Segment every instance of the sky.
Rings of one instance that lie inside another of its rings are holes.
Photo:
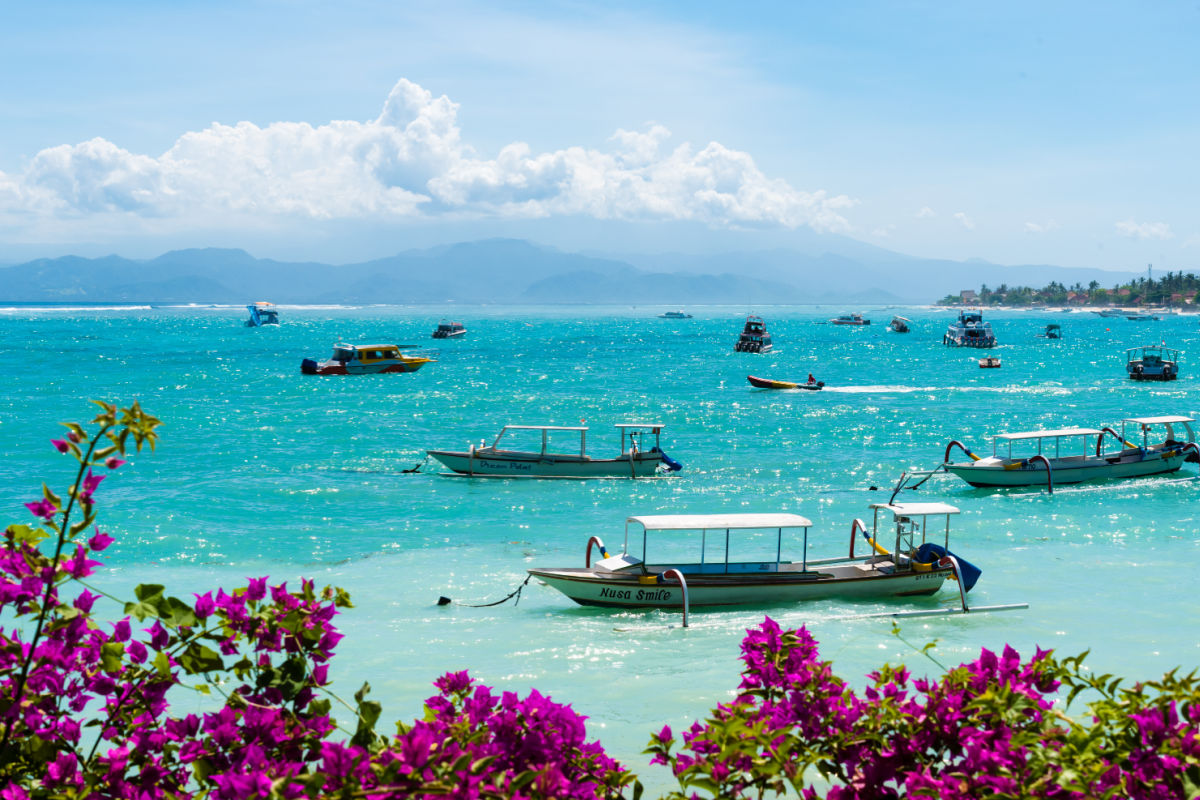
[[[1200,4],[812,2],[746,4],[689,2],[513,3],[261,0],[152,2],[4,4],[0,17],[0,263],[61,254],[148,256],[179,247],[243,247],[261,257],[351,261],[444,242],[511,234],[577,250],[751,249],[842,236],[915,256],[1118,269],[1200,269],[1200,105]]]

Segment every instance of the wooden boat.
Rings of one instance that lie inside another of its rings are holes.
[[[414,372],[426,364],[435,361],[430,356],[417,354],[407,355],[402,353],[399,345],[386,344],[353,345],[342,343],[336,343],[331,358],[323,362],[305,358],[301,363],[301,373],[312,375],[346,375]]]
[[[746,318],[743,330],[735,347],[735,352],[762,353],[769,353],[773,347],[771,338],[765,327],[765,321],[760,317],[751,315]]]
[[[911,320],[900,316],[893,316],[888,328],[897,333],[908,333],[910,330]]]
[[[273,303],[262,301],[258,301],[246,307],[249,312],[250,316],[245,322],[245,327],[261,327],[267,325],[279,325],[278,311]]]
[[[450,321],[443,319],[432,333],[432,338],[441,339],[454,338],[463,336],[468,332],[462,323]]]
[[[853,325],[855,326],[870,325],[870,319],[864,319],[860,313],[852,313],[846,315],[840,316],[829,320],[830,323],[836,325]]]
[[[1001,359],[997,357],[987,357],[978,361],[979,368],[1000,368],[1002,365]]]
[[[473,477],[592,478],[650,478],[660,472],[678,472],[683,466],[662,451],[660,437],[663,424],[632,422],[615,425],[620,433],[620,454],[613,458],[594,458],[586,454],[586,433],[590,428],[583,426],[506,425],[495,438],[491,445],[469,445],[466,451],[427,450],[427,455],[439,461],[451,470],[451,474]],[[540,443],[540,450],[516,450],[502,446],[502,440],[511,433],[518,437],[529,431],[537,432]],[[551,450],[551,434],[576,433],[579,439],[578,452],[562,453]],[[642,445],[645,434],[654,434],[654,444],[648,449]]]
[[[1188,453],[1200,455],[1190,423],[1195,420],[1182,416],[1161,416],[1123,419],[1120,434],[1111,429],[1074,428],[999,434],[993,437],[993,455],[982,459],[955,440],[948,443],[943,461],[944,469],[976,487],[1010,487],[1077,483],[1089,480],[1132,478],[1174,472],[1182,467]],[[951,450],[957,446],[971,459],[967,462],[953,463],[949,462]],[[1143,441],[1139,446],[1126,438],[1126,426],[1141,432]],[[1105,453],[1106,435],[1117,439],[1121,447],[1116,453]],[[1165,427],[1165,437],[1161,442],[1151,443],[1149,435],[1158,426]],[[1026,455],[1013,454],[1014,443],[1033,443]],[[1004,452],[999,452],[1002,444],[1007,446]]]
[[[1177,379],[1179,372],[1179,361],[1182,351],[1167,347],[1150,345],[1139,348],[1133,348],[1126,351],[1127,371],[1130,379],[1141,381],[1168,381]]]
[[[760,378],[750,375],[748,378],[749,383],[756,388],[771,389],[793,389],[820,390],[825,386],[824,382],[804,383],[797,383],[782,381],[777,381]]]
[[[948,578],[958,576],[963,595],[972,588],[981,571],[948,551],[950,517],[960,510],[942,503],[896,504],[871,504],[875,519],[870,530],[857,518],[851,525],[848,556],[814,559],[808,558],[809,518],[789,513],[630,516],[626,521],[623,552],[610,556],[597,536],[589,539],[583,568],[531,568],[527,573],[581,605],[617,608],[657,608],[718,607],[757,604],[789,604],[820,599],[933,595]],[[785,530],[801,540],[800,561],[782,558]],[[731,560],[731,544],[737,534],[737,552],[758,556],[749,560]],[[855,554],[856,537],[861,531],[871,549]],[[592,545],[598,545],[601,558],[593,565],[591,561]],[[657,534],[665,534],[674,540],[663,546]],[[776,532],[776,542],[771,542],[762,532]],[[679,554],[694,553],[692,560],[682,560]],[[651,556],[650,543],[660,546]],[[739,534],[755,531],[757,536]]]

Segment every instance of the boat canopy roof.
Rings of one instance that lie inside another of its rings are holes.
[[[1068,429],[1046,430],[998,434],[993,438],[1007,441],[1032,439],[1055,438],[1069,436],[1085,436],[1102,434],[1101,430],[1089,428],[1066,428]]]
[[[892,317],[895,320],[900,320],[906,322],[911,322],[911,320],[902,316],[896,315]]]
[[[1195,421],[1193,418],[1182,416],[1158,416],[1156,417],[1126,418],[1124,422],[1147,425],[1160,424],[1189,423]]]
[[[722,530],[804,528],[811,527],[813,522],[803,516],[787,513],[732,513],[730,514],[684,515],[662,515],[632,516],[627,519],[627,523],[637,523],[647,531],[690,530]]]
[[[933,502],[929,503],[907,503],[895,504],[881,503],[871,504],[870,508],[887,510],[899,517],[909,517],[939,515],[953,515],[961,512],[957,507],[943,503]]]
[[[1144,352],[1147,351],[1164,351],[1178,354],[1182,354],[1184,352],[1178,349],[1159,344],[1157,345],[1146,345],[1127,349],[1126,351],[1129,355],[1140,350]]]
[[[505,425],[504,430],[531,430],[554,431],[586,431],[590,429],[586,426],[563,426],[541,425]]]
[[[660,423],[628,422],[626,423],[619,423],[615,424],[615,427],[621,429],[639,428],[646,429],[660,429],[666,426]]]

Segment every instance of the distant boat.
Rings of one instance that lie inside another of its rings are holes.
[[[1160,317],[1147,311],[1137,311],[1125,314],[1126,319],[1132,321],[1158,321]]]
[[[1057,324],[1048,324],[1041,335],[1043,338],[1050,339],[1062,339],[1061,325]]]
[[[770,389],[795,389],[820,390],[825,386],[824,382],[817,381],[810,383],[798,383],[765,379],[754,376],[748,376],[748,380],[751,385],[757,388]]]
[[[427,455],[441,462],[455,474],[474,477],[539,478],[643,478],[682,470],[682,465],[663,452],[660,437],[664,425],[657,423],[628,422],[615,425],[620,434],[620,447],[618,455],[612,458],[597,458],[587,455],[586,448],[588,427],[584,426],[505,425],[490,446],[477,446],[471,443],[466,451],[427,450]],[[505,436],[516,431],[518,436],[531,431],[539,433],[540,450],[517,450],[502,445]],[[577,452],[563,452],[552,449],[551,434],[579,436]],[[654,444],[646,449],[641,442],[648,433],[654,436]]]
[[[463,336],[467,333],[465,326],[459,322],[454,322],[443,319],[432,333],[432,338],[439,339],[453,338]]]
[[[889,325],[889,329],[897,333],[908,333],[910,330],[910,326],[911,320],[900,316],[894,316]]]
[[[979,368],[999,368],[1002,366],[1001,359],[997,357],[987,357],[978,361]]]
[[[668,319],[689,319],[693,318],[692,315],[686,313],[681,310],[669,311],[663,314],[659,315],[659,318]]]
[[[267,325],[279,325],[278,312],[274,304],[264,301],[260,301],[246,306],[250,314],[249,319],[245,323],[245,327],[259,327]]]
[[[870,325],[870,319],[864,319],[860,313],[852,313],[831,319],[829,322],[835,325]]]
[[[1115,308],[1107,308],[1093,312],[1099,316],[1105,318],[1118,318],[1126,316],[1127,313]]]
[[[307,358],[302,361],[301,373],[311,375],[348,375],[414,372],[435,359],[419,355],[406,355],[400,352],[400,346],[392,344],[352,345],[341,343],[336,343],[331,358],[323,362]]]
[[[735,347],[735,352],[760,353],[769,353],[773,347],[771,338],[765,327],[765,322],[761,317],[750,315],[746,318],[743,330]]]
[[[956,321],[952,323],[943,338],[943,344],[953,346],[984,348],[990,348],[996,346],[996,338],[989,323],[983,322],[981,311],[973,311],[963,310]]]

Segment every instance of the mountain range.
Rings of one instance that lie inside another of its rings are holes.
[[[264,298],[279,303],[539,303],[792,304],[837,302],[861,304],[928,302],[982,284],[1043,285],[1053,279],[1068,285],[1096,280],[1107,287],[1129,279],[1135,273],[1044,265],[1002,266],[979,260],[959,261],[926,259],[900,254],[843,237],[824,236],[809,246],[703,254],[567,252],[520,239],[488,239],[405,251],[389,257],[343,265],[257,258],[240,249],[192,249],[171,251],[152,259],[62,257],[34,260],[0,269],[0,302],[36,302],[240,303]]]

